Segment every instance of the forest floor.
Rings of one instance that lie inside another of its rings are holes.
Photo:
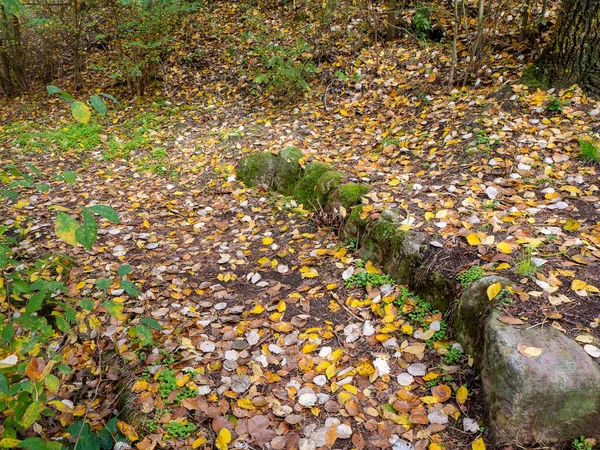
[[[57,415],[44,430],[46,437],[67,437],[64,427],[83,414],[96,430],[112,417],[118,388],[132,391],[129,401],[141,416],[143,434],[119,428],[139,449],[229,447],[289,449],[350,448],[438,449],[481,448],[488,442],[476,373],[444,333],[442,316],[400,286],[391,285],[379,271],[354,253],[354,241],[340,242],[335,229],[316,227],[313,213],[279,194],[246,188],[235,180],[235,165],[245,154],[296,145],[311,160],[325,161],[371,189],[362,211],[375,217],[388,207],[403,213],[402,228],[428,233],[430,245],[445,248],[455,276],[464,273],[465,284],[484,274],[500,274],[515,281],[512,298],[503,305],[507,313],[537,326],[553,326],[587,344],[598,344],[600,317],[600,183],[598,167],[581,159],[579,140],[593,140],[600,131],[600,104],[575,89],[549,93],[513,84],[440,90],[441,49],[403,39],[386,48],[368,49],[342,68],[349,76],[332,81],[290,106],[252,97],[246,84],[233,84],[225,66],[210,64],[177,78],[189,87],[167,98],[159,94],[139,103],[126,104],[85,125],[74,124],[63,102],[41,97],[16,99],[4,105],[0,119],[0,162],[15,165],[51,188],[46,192],[25,189],[20,199],[0,205],[0,224],[24,233],[18,248],[31,257],[51,253],[66,253],[78,263],[68,271],[44,268],[40,273],[64,281],[72,298],[91,298],[97,303],[93,312],[78,317],[85,325],[63,348],[63,361],[76,370],[73,375],[62,375]],[[72,212],[95,203],[108,204],[120,215],[120,224],[101,222],[98,241],[91,251],[68,246],[53,234],[55,210]],[[382,286],[349,286],[342,274],[351,267],[364,267]],[[126,263],[133,270],[125,277],[136,284],[142,295],[130,297],[118,286],[118,268]],[[108,298],[124,305],[125,320],[108,317],[101,304]],[[133,331],[141,323],[156,324],[149,344]],[[94,316],[107,323],[101,333],[89,334]],[[103,367],[103,354],[115,353],[118,364]],[[516,69],[498,75],[516,81]],[[104,289],[96,282],[104,277],[113,281]]]

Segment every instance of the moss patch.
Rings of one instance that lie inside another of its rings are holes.
[[[340,186],[337,190],[337,199],[344,208],[348,209],[352,207],[361,203],[361,200],[364,195],[369,192],[370,188],[364,185],[359,184],[355,183],[345,183]]]
[[[326,172],[331,171],[331,167],[325,164],[318,162],[312,162],[306,166],[302,177],[294,190],[294,196],[297,202],[304,205],[305,208],[313,208],[318,205],[315,191],[319,178]]]
[[[300,177],[301,172],[301,168],[299,161],[303,156],[302,152],[297,147],[285,147],[280,152],[278,156],[278,161],[273,184],[275,190],[285,195],[291,195]]]
[[[249,187],[260,185],[264,186],[268,188],[272,185],[278,161],[277,157],[273,154],[269,152],[262,152],[264,153],[253,154],[246,157],[240,161],[236,170],[237,176],[239,180]]]
[[[537,89],[538,88],[545,91],[551,88],[550,84],[546,78],[541,72],[536,64],[532,64],[523,72],[522,76],[518,82],[524,84],[533,89]]]

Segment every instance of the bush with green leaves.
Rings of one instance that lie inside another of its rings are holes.
[[[2,308],[0,315],[0,413],[5,418],[0,434],[2,446],[57,450],[63,448],[67,442],[46,441],[31,430],[34,424],[54,416],[66,406],[57,397],[59,390],[74,374],[69,362],[63,358],[65,336],[68,342],[90,334],[94,328],[108,323],[110,317],[124,320],[123,304],[106,298],[106,292],[113,283],[111,279],[97,279],[95,285],[100,291],[90,297],[73,298],[64,281],[68,279],[70,268],[76,264],[70,257],[62,254],[39,254],[22,251],[21,243],[28,238],[29,223],[16,222],[0,227],[0,304]],[[94,214],[115,223],[119,221],[118,215],[111,207],[104,205],[91,205],[75,212],[62,207],[57,213],[55,227],[57,235],[64,241],[90,249],[96,241],[98,226]],[[41,178],[42,172],[30,163],[24,172],[11,164],[0,169],[0,178],[9,188],[0,192],[9,202],[17,202],[21,193],[30,195],[32,189],[47,191],[52,187]],[[102,449],[112,448],[119,435],[115,420],[109,421],[105,428],[97,432],[91,431],[89,424],[79,420],[67,428],[67,432],[79,443],[77,448]],[[129,332],[142,345],[153,345],[152,330],[161,326],[153,318],[143,318]],[[125,278],[133,270],[127,264],[118,268],[119,284],[127,294],[138,297],[139,293],[134,283]],[[77,176],[72,172],[65,172],[54,179],[59,182],[74,183]]]
[[[317,68],[311,59],[311,49],[305,40],[299,39],[286,45],[283,33],[274,34],[260,31],[256,34],[252,32],[244,32],[243,39],[247,42],[252,44],[252,54],[258,61],[259,67],[254,71],[253,81],[256,85],[260,86],[267,92],[281,99],[288,99],[309,90],[309,82],[312,76],[317,72]]]
[[[103,69],[107,70],[111,78],[126,83],[130,94],[141,96],[152,79],[156,78],[159,66],[169,55],[178,30],[185,28],[186,21],[192,17],[191,13],[204,6],[201,1],[171,0],[118,0],[104,3],[106,7],[102,9],[103,21],[97,23],[101,31],[96,37],[97,41],[104,42],[110,49],[110,56],[106,61]]]

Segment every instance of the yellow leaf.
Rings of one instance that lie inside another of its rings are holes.
[[[442,447],[437,444],[432,442],[433,443],[430,443],[428,450],[442,450]]]
[[[540,356],[542,352],[542,348],[530,347],[523,344],[518,344],[518,351],[524,356],[528,358],[536,357]]]
[[[12,448],[17,447],[17,446],[21,441],[17,439],[7,438],[2,438],[0,441],[0,448]]]
[[[488,286],[487,291],[487,295],[489,300],[492,301],[499,293],[502,289],[502,282],[498,282]]]
[[[576,279],[572,281],[571,288],[574,291],[578,291],[586,289],[587,285],[587,283],[586,282],[581,280]]]
[[[396,186],[401,182],[396,177],[388,182],[388,185],[392,186]],[[428,214],[427,212],[426,215]],[[430,212],[429,214],[431,214]]]
[[[216,446],[218,450],[228,450],[228,445],[231,441],[232,437],[230,431],[226,428],[222,428],[220,431],[218,436],[215,441],[215,446]]]
[[[273,239],[270,237],[263,237],[262,240],[263,245],[271,245],[273,243]]]
[[[424,396],[419,399],[424,403],[430,405],[430,404],[434,404],[438,403],[438,401],[436,397],[430,396]]]
[[[302,350],[303,353],[306,354],[313,352],[317,347],[317,343],[311,343],[304,345],[304,346]]]
[[[476,233],[470,233],[466,238],[468,243],[472,246],[475,246],[481,244],[481,241],[479,237]]]
[[[192,448],[195,449],[199,448],[199,447],[207,442],[207,438],[203,436],[201,437],[200,437],[193,441]]]
[[[401,327],[402,334],[403,333],[408,335],[412,335],[413,331],[413,327],[410,325],[406,324]]]
[[[471,444],[472,450],[486,450],[486,447],[484,442],[482,438],[478,438]]]
[[[463,385],[458,388],[456,394],[456,398],[458,403],[463,405],[466,401],[468,396],[468,392],[467,388]]]
[[[349,116],[349,113],[344,109],[340,109],[340,111],[339,111],[342,116],[347,117]]]
[[[368,376],[372,375],[375,371],[373,364],[369,361],[365,361],[365,362],[358,366],[356,368],[357,373],[362,376]]]
[[[315,268],[311,268],[303,271],[303,267],[300,271],[301,273],[301,277],[304,278],[314,278],[318,276],[318,273],[316,269]]]
[[[512,253],[512,249],[510,245],[506,242],[500,242],[497,246],[498,250],[503,253],[508,254]]]
[[[425,220],[429,221],[430,220],[436,216],[431,212],[426,212],[424,216]]]
[[[510,264],[504,262],[500,264],[494,269],[498,271],[510,268]]]
[[[124,436],[125,435],[128,440],[133,442],[134,441],[138,440],[138,435],[134,427],[122,421],[118,421],[117,424],[118,428],[121,432]]]
[[[146,390],[148,386],[148,382],[143,380],[139,380],[133,385],[132,390],[134,392],[139,392],[144,391]]]
[[[574,231],[579,229],[581,227],[580,226],[579,222],[575,219],[568,219],[565,224],[564,229],[567,231]]]
[[[263,311],[264,313],[264,308],[262,305],[258,304],[250,311],[249,310],[249,314],[261,314]]]
[[[255,409],[255,406],[251,400],[246,398],[241,398],[243,399],[238,400],[238,405],[240,408],[252,410]]]
[[[371,261],[368,261],[365,266],[365,271],[366,269],[367,273],[374,274],[381,274],[381,271],[373,265]]]

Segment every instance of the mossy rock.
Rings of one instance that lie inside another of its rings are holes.
[[[303,153],[296,147],[289,146],[281,150],[278,156],[277,166],[274,177],[273,186],[277,191],[285,195],[290,195],[292,194],[301,174],[301,167],[299,161],[303,156]]]
[[[312,162],[307,165],[302,176],[296,186],[293,195],[297,202],[304,205],[305,208],[315,208],[319,205],[315,192],[319,178],[326,172],[331,171],[331,167],[325,164],[318,162]]]
[[[341,229],[340,236],[342,240],[347,240],[353,238],[360,240],[363,236],[368,223],[368,220],[363,220],[360,216],[363,206],[359,205],[354,207],[348,216],[348,217]]]
[[[339,206],[343,207],[348,211],[353,207],[360,204],[362,199],[370,189],[368,186],[356,183],[346,183],[341,185],[331,193],[329,203],[332,208],[339,211]]]
[[[499,295],[494,298],[494,301],[490,301],[487,294],[487,290],[490,285],[500,282],[503,287],[511,285],[511,281],[505,278],[496,276],[487,276],[471,284],[463,293],[458,301],[453,324],[453,337],[462,344],[466,352],[473,356],[477,365],[481,364],[484,346],[484,324],[489,314],[501,298]]]
[[[239,180],[249,187],[262,186],[268,189],[272,186],[274,179],[278,163],[278,157],[268,151],[247,156],[241,160],[236,169],[236,173]]]
[[[324,207],[328,201],[330,193],[339,186],[341,181],[344,177],[344,175],[338,172],[334,171],[327,171],[318,178],[315,188],[315,198],[316,202],[314,206],[317,207]]]

